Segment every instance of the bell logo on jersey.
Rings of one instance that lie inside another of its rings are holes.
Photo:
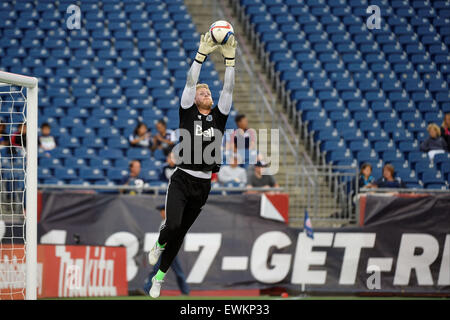
[[[204,131],[202,131],[202,126],[197,124],[195,126],[195,135],[198,136],[202,136],[202,134],[205,138],[209,138],[214,137],[214,129],[211,127],[208,129]]]

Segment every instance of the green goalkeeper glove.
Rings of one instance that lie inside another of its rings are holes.
[[[208,32],[203,35],[201,35],[200,43],[197,54],[196,53],[195,61],[196,61],[201,64],[205,61],[208,55],[217,49],[218,45],[215,44],[211,38],[209,32]]]
[[[235,65],[235,53],[237,45],[237,41],[235,39],[234,35],[232,35],[225,44],[220,46],[221,51],[224,58],[225,65],[228,67],[234,67]]]

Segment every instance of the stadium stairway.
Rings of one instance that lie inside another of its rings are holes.
[[[213,21],[223,19],[231,23],[237,36],[242,51],[246,53],[247,62],[253,60],[253,72],[260,80],[265,89],[265,96],[268,101],[272,102],[269,92],[273,91],[268,84],[270,82],[268,76],[263,70],[262,64],[249,40],[245,35],[242,23],[233,14],[227,1],[184,0],[186,7],[199,34],[206,32]],[[237,61],[235,90],[233,96],[233,106],[235,110],[247,116],[250,128],[259,129],[272,128],[272,118],[266,116],[263,120],[259,112],[252,106],[254,93],[252,83],[257,80],[253,79],[243,66]],[[281,165],[275,178],[281,187],[285,188],[290,195],[290,214],[292,226],[301,226],[303,222],[303,216],[307,198],[303,196],[308,191],[294,185],[294,179],[286,179],[286,176],[291,177],[297,172],[294,155],[288,153],[286,159],[286,165]],[[328,217],[335,213],[335,200],[324,180],[320,182],[319,190],[321,203],[321,217]],[[294,138],[297,134],[292,126],[287,122],[282,125],[288,133],[289,140],[299,154],[299,160],[308,163],[305,146],[299,142],[296,143]],[[208,58],[213,62],[222,82],[225,68],[220,54],[215,53]],[[274,112],[278,114],[285,114],[281,101],[277,98],[272,107]],[[333,227],[342,224],[334,221],[317,221],[314,226],[327,227]],[[213,14],[219,5],[224,16]]]

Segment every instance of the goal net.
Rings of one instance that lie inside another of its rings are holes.
[[[37,291],[37,242],[36,238],[37,228],[36,222],[37,210],[37,79],[15,74],[0,71],[0,300],[9,299],[36,299]]]

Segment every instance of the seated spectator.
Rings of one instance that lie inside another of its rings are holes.
[[[230,165],[227,165],[221,166],[220,170],[218,173],[218,180],[221,184],[225,184],[231,182],[235,182],[241,184],[246,184],[247,182],[247,175],[246,170],[238,165],[238,158],[237,154],[235,154],[232,159]]]
[[[372,175],[372,168],[371,164],[367,163],[364,163],[361,168],[359,178],[359,182],[358,184],[359,188],[371,188],[375,187],[373,183],[375,182],[375,178]]]
[[[157,132],[156,134],[153,138],[153,145],[152,150],[161,149],[165,153],[163,154],[167,156],[171,151],[176,141],[176,138],[175,131],[168,129],[166,124],[164,120],[163,121],[162,119],[157,122],[156,126]]]
[[[39,138],[39,147],[45,151],[49,151],[53,150],[56,146],[56,143],[54,137],[50,135],[51,131],[51,127],[48,123],[44,123],[41,127],[41,135]]]
[[[136,127],[133,133],[129,136],[129,140],[131,147],[151,148],[152,145],[151,134],[148,130],[147,126],[144,123],[140,122]]]
[[[24,146],[22,147],[26,148],[26,135],[27,125],[24,123],[20,123],[22,124],[19,124],[17,131],[13,133],[12,137],[11,138],[11,142],[13,146]]]
[[[247,183],[247,187],[250,188],[262,187],[267,188],[271,187],[278,188],[279,186],[276,182],[273,176],[274,175],[264,175],[262,174],[262,170],[265,166],[259,160],[255,165],[252,173],[249,174],[248,182]]]
[[[441,135],[442,137],[446,142],[450,152],[450,112],[446,114],[445,115],[444,120],[442,124],[441,131]]]
[[[245,115],[241,114],[235,117],[235,121],[238,128],[232,133],[230,140],[231,146],[227,147],[235,152],[236,152],[239,147],[243,146],[245,150],[256,150],[256,134],[255,130],[248,128],[248,121]]]
[[[405,186],[401,179],[399,177],[395,178],[395,171],[394,167],[390,164],[386,164],[383,168],[383,177],[382,177],[374,182],[373,185],[379,188],[405,188]]]
[[[168,182],[171,176],[175,170],[176,168],[176,163],[175,156],[173,152],[170,152],[167,157],[166,160],[166,164],[163,168],[160,176],[160,180]]]
[[[5,132],[6,126],[0,119],[0,146],[8,146],[9,144],[9,142],[8,133]]]
[[[433,124],[428,125],[427,130],[430,136],[420,144],[420,150],[428,153],[430,160],[433,160],[436,154],[443,153],[448,151],[448,147],[446,141],[441,136],[441,130],[436,124],[432,123]]]
[[[27,126],[25,123],[21,123],[18,127],[17,131],[12,134],[10,139],[11,139],[10,149],[9,151],[10,155],[14,157],[17,156],[22,157],[20,156],[25,156],[26,142],[27,142],[26,135]]]
[[[125,177],[123,178],[122,183],[124,185],[132,186],[141,187],[144,185],[144,180],[140,177],[141,169],[141,165],[140,161],[136,160],[132,160],[129,165],[129,174]],[[121,190],[121,194],[122,193],[136,194],[136,190]]]

